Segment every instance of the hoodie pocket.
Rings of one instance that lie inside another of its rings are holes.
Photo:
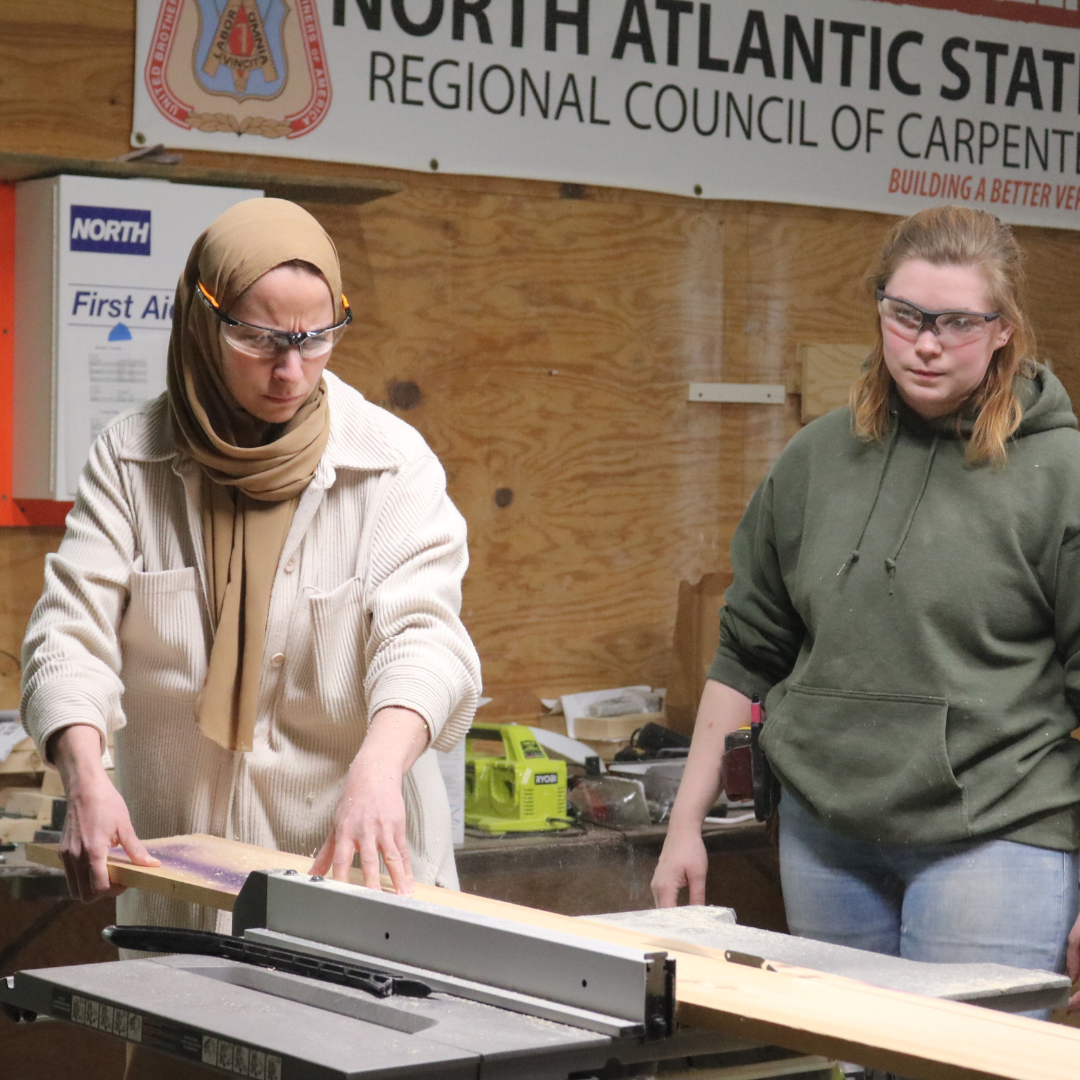
[[[936,843],[969,836],[964,790],[954,776],[946,749],[947,700],[935,697],[893,694],[877,694],[789,685],[781,704],[767,717],[762,740],[772,765],[784,782],[804,797],[828,826],[844,834],[878,843],[895,844]]]

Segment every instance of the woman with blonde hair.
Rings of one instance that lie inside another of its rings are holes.
[[[1080,743],[1070,738],[1080,705],[1080,436],[1067,394],[1049,369],[1035,362],[1033,336],[1021,309],[1022,256],[1010,229],[986,211],[942,206],[918,213],[893,228],[873,282],[878,314],[878,341],[845,407],[814,422],[793,438],[756,492],[732,541],[734,579],[721,614],[720,643],[699,708],[691,753],[652,888],[658,905],[668,907],[687,886],[691,903],[703,903],[707,860],[699,826],[717,795],[725,735],[748,723],[754,694],[766,704],[762,743],[780,785],[780,863],[789,926],[799,935],[918,960],[1001,963],[1060,972],[1066,965],[1066,942],[1077,916]],[[1067,959],[1076,976],[1076,946]]]

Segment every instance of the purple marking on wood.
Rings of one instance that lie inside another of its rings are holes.
[[[191,853],[197,850],[192,844],[176,844],[174,845],[147,848],[149,853],[160,860],[163,867],[184,872],[211,882],[222,891],[238,894],[247,876],[246,872],[229,869],[189,857]],[[112,848],[109,856],[131,863],[122,848]]]
[[[247,877],[247,873],[215,865],[189,856],[196,850],[192,845],[181,844],[155,850],[149,849],[153,855],[161,860],[162,864],[173,869],[184,871],[211,881],[218,887],[238,894]]]

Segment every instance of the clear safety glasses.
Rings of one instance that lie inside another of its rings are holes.
[[[316,330],[294,332],[262,327],[236,319],[222,311],[217,301],[200,281],[197,285],[198,294],[220,322],[223,337],[232,348],[247,355],[270,359],[291,348],[297,348],[304,359],[320,359],[329,353],[353,318],[350,306],[343,293],[341,299],[345,315],[336,325]]]
[[[936,335],[943,346],[959,346],[971,343],[983,337],[988,333],[991,323],[1000,318],[1000,312],[982,313],[963,311],[927,311],[905,300],[889,296],[879,287],[876,292],[879,312],[885,325],[909,341],[914,341],[927,329]]]

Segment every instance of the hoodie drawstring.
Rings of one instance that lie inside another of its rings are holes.
[[[861,545],[884,486],[884,479],[899,436],[899,422],[894,425],[879,474],[874,496],[864,520],[862,527],[855,545],[850,554],[838,571],[836,576],[839,577],[852,566],[859,561]]]
[[[889,595],[893,595],[893,580],[895,576],[897,559],[909,533],[913,520],[927,488],[931,470],[941,438],[941,433],[937,432],[935,436],[928,455],[919,492],[911,507],[897,546],[893,554],[885,560],[885,567],[890,579]]]
[[[892,555],[885,559],[884,566],[889,578],[889,595],[893,595],[893,580],[895,576],[897,559],[911,529],[914,519],[925,493],[942,434],[937,431],[928,453],[921,483],[918,493],[910,509],[895,550]],[[860,531],[855,547],[837,573],[838,577],[860,560],[860,548],[884,486],[885,477],[898,439],[900,426],[898,422],[893,429],[878,478],[876,490]]]

